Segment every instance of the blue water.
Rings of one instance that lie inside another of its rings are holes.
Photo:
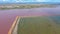
[[[19,1],[15,0],[0,0],[0,4],[9,4],[14,3],[25,4],[60,4],[60,0],[39,0],[41,1],[37,0],[17,0]]]
[[[56,2],[21,2],[17,3],[11,2],[12,3],[8,2],[5,2],[1,3],[0,1],[0,5],[5,4],[51,4],[60,5],[60,2],[54,3]]]

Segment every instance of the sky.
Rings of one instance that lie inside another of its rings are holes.
[[[9,3],[7,2],[13,3],[24,2],[60,2],[60,0],[0,0],[0,3]]]

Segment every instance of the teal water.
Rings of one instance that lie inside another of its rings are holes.
[[[20,18],[19,24],[18,24],[18,30],[17,30],[17,34],[60,34],[60,26],[55,25],[56,22],[58,24],[60,23],[59,21],[60,21],[60,16],[49,16],[49,17],[46,16],[42,16],[42,17],[40,16],[40,17],[34,17],[32,18],[32,17],[29,18],[28,16],[27,18]],[[54,21],[52,22],[51,20],[49,20],[51,18]],[[50,18],[48,19],[48,18]],[[53,23],[54,22],[54,23]]]
[[[60,16],[50,16],[50,17],[56,24],[60,24]]]

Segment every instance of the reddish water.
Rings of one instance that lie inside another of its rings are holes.
[[[60,15],[60,8],[37,8],[35,9],[20,9],[8,10],[0,10],[0,34],[8,34],[8,32],[12,24],[16,17],[17,16],[34,16],[32,15],[37,16],[43,16],[56,15]]]

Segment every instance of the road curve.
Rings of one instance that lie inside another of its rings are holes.
[[[15,20],[16,16],[51,16],[56,15],[60,15],[60,8],[59,7],[57,8],[38,8],[26,9],[17,9],[5,10],[0,10],[0,34],[8,34],[8,32],[14,20]]]

